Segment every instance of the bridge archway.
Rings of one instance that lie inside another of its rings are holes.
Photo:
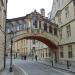
[[[28,37],[23,37],[15,41],[17,41],[23,39],[27,39],[36,40],[40,41],[47,45],[47,46],[53,50],[53,51],[58,49],[58,46],[50,40],[46,38],[39,36],[26,36]]]

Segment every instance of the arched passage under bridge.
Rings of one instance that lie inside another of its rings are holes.
[[[39,36],[35,35],[37,36],[31,36],[21,37],[20,39],[19,35],[17,38],[16,36],[17,40],[15,38],[14,41],[18,41],[24,39],[37,40],[47,45],[50,49],[52,53],[52,57],[57,63],[58,57],[59,53],[58,55],[59,48],[58,45],[55,44],[55,43],[48,39],[44,37]],[[19,38],[18,39],[18,37],[19,37]]]

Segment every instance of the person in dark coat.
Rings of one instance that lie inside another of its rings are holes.
[[[37,55],[35,55],[35,58],[37,62]]]
[[[24,60],[26,60],[26,55],[24,55]]]

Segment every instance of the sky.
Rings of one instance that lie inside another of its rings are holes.
[[[43,8],[45,9],[45,13],[47,13],[44,15],[48,16],[46,15],[51,11],[53,0],[8,0],[7,9],[7,17],[8,19],[13,18],[24,16],[27,14],[28,14],[34,11],[35,10],[38,12],[40,12],[40,9]]]

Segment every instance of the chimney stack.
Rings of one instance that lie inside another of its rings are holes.
[[[41,11],[40,12],[43,17],[45,17],[45,9],[43,8],[39,10]]]

